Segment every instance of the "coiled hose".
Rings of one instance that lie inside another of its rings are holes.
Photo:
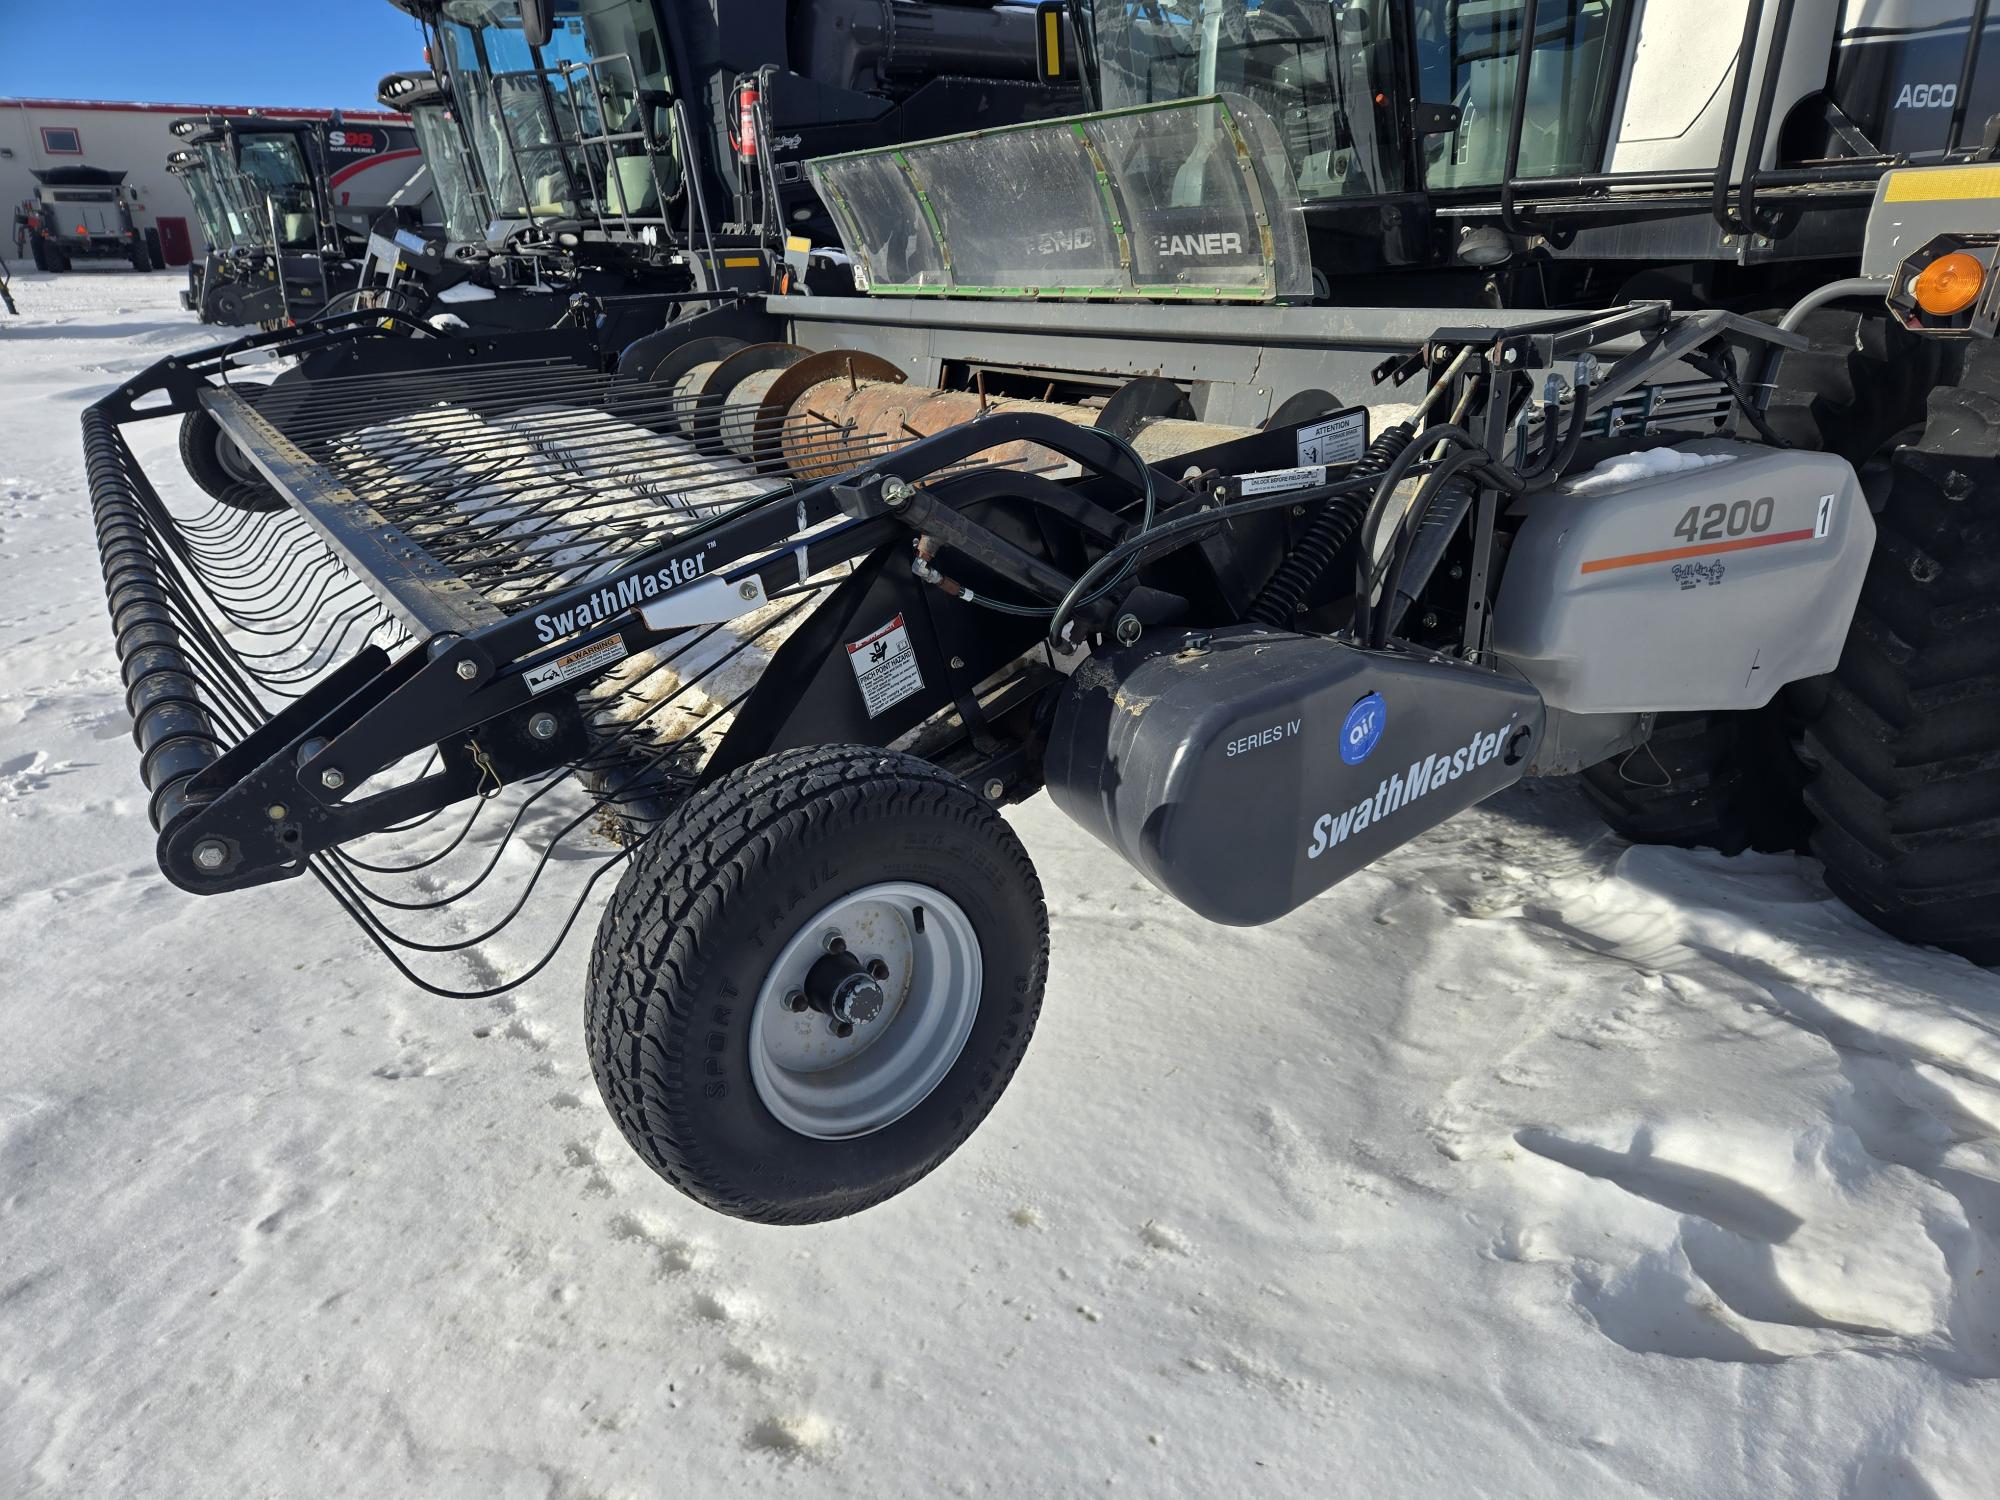
[[[1255,598],[1246,614],[1251,622],[1275,629],[1291,629],[1310,591],[1359,528],[1371,506],[1374,491],[1371,487],[1334,497],[1319,506],[1299,540]],[[1387,472],[1416,438],[1415,425],[1405,421],[1388,427],[1375,437],[1351,472],[1352,479],[1375,478]]]

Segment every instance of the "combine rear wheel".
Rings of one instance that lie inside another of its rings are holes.
[[[203,491],[223,505],[243,512],[258,513],[283,510],[285,501],[207,411],[199,408],[186,413],[180,432],[180,454],[187,471]]]
[[[1724,853],[1789,851],[1803,847],[1810,825],[1801,800],[1802,768],[1789,741],[1782,704],[1751,711],[1663,713],[1646,744],[1586,769],[1580,777],[1586,797],[1615,832],[1636,843],[1715,848]]]
[[[988,804],[952,776],[912,756],[858,746],[785,751],[744,766],[694,797],[637,852],[601,922],[588,982],[587,1041],[601,1094],[627,1141],[667,1181],[715,1210],[764,1223],[811,1223],[858,1212],[914,1184],[963,1143],[1005,1089],[1032,1035],[1046,977],[1047,913],[1033,868],[1010,828]]]
[[[1805,739],[1815,770],[1805,798],[1820,825],[1811,840],[1833,890],[1860,913],[1897,937],[1952,949],[1982,964],[2000,963],[2000,395],[1958,386],[1933,390],[1921,438],[1888,459],[1889,489],[1875,552],[1841,661]]]

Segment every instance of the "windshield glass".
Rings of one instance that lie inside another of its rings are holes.
[[[1522,12],[1520,0],[1415,0],[1413,23],[1421,99],[1459,109],[1457,127],[1426,142],[1425,177],[1432,188],[1480,187],[1498,184],[1504,173],[1512,119]],[[1538,12],[1521,136],[1518,175],[1523,178],[1575,175],[1596,170],[1602,157],[1602,138],[1620,68],[1606,50],[1621,38],[1628,0],[1543,0]]]
[[[1404,190],[1408,174],[1396,141],[1395,112],[1398,39],[1394,0],[1122,0],[1078,0],[1074,7],[1096,75],[1101,109],[1196,98],[1216,93],[1248,97],[1265,111],[1283,142],[1303,198],[1310,201]]]
[[[192,202],[207,245],[218,250],[227,250],[233,243],[225,213],[205,169],[195,166],[179,170],[175,174]]]
[[[410,111],[417,139],[441,210],[443,227],[451,240],[463,243],[484,241],[486,234],[487,216],[481,206],[478,187],[459,128],[449,107],[428,104]]]
[[[236,169],[227,136],[217,135],[197,142],[195,148],[201,156],[220,219],[226,230],[225,244],[230,247],[266,243],[269,238],[267,216],[260,197],[253,196],[248,183]]]
[[[523,39],[516,0],[447,0],[438,27],[440,49],[494,199],[493,212],[500,218],[660,219],[679,188],[678,151],[671,116],[667,56],[651,0],[553,0],[554,29],[549,45],[533,50]]]
[[[277,134],[240,134],[237,138],[237,164],[247,201],[277,236],[279,244],[288,248],[317,248],[320,239],[315,197],[303,143],[297,135],[288,132]]]

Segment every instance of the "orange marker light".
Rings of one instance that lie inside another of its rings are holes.
[[[1933,316],[1948,317],[1961,312],[1976,300],[1982,287],[1986,268],[1975,256],[1964,252],[1952,252],[1934,261],[1917,275],[1911,285],[1911,295],[1922,311]]]

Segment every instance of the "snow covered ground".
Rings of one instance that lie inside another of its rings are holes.
[[[813,1230],[756,1229],[705,1213],[644,1170],[601,1114],[581,1044],[582,943],[509,1000],[454,1004],[406,988],[304,884],[198,902],[158,877],[110,647],[77,445],[78,408],[132,370],[205,339],[175,304],[176,276],[87,271],[14,283],[23,316],[0,325],[0,1494],[549,1496],[1088,1495],[1991,1497],[2000,1481],[2000,977],[1880,938],[1827,897],[1810,862],[1629,849],[1600,832],[1567,786],[1528,786],[1439,831],[1266,931],[1224,931],[1183,915],[1038,799],[1014,813],[1054,906],[1053,977],[1039,1033],[1010,1092],[965,1150],[914,1191],[858,1219]],[[163,422],[133,430],[155,476],[182,483]]]

